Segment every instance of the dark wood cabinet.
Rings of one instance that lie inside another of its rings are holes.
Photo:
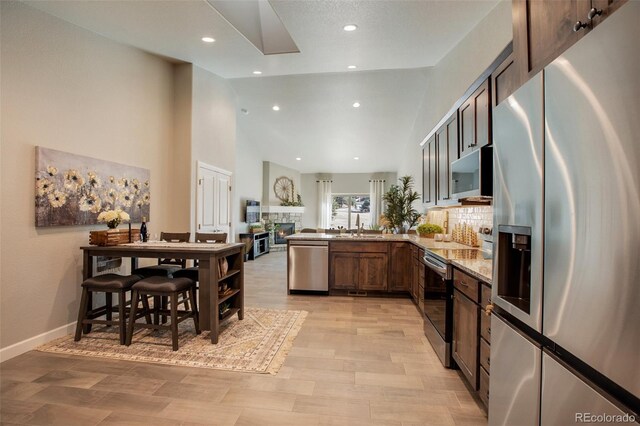
[[[585,35],[623,4],[627,0],[513,0],[513,41],[514,63],[517,69],[518,77],[517,87],[523,84]]]
[[[389,259],[387,242],[339,242],[330,244],[330,275],[329,282],[330,290],[337,290],[388,291],[388,271]]]
[[[436,204],[437,196],[437,189],[436,185],[437,173],[437,160],[436,156],[437,152],[436,139],[435,133],[426,143],[423,149],[423,203],[429,206],[432,206]]]
[[[519,77],[517,67],[514,60],[514,55],[512,52],[496,69],[491,75],[492,98],[492,106],[495,107],[513,93],[519,86]]]
[[[412,258],[411,243],[390,243],[390,259],[389,282],[389,291],[409,291],[413,296],[412,281]]]
[[[451,162],[457,160],[459,156],[458,125],[458,116],[455,112],[443,126],[436,132],[437,150],[437,155],[438,159],[437,164],[437,203],[444,203],[451,199]]]
[[[454,359],[474,390],[478,390],[478,329],[479,309],[477,304],[456,288],[454,288],[453,319],[453,357]]]
[[[491,109],[490,79],[486,79],[476,90],[460,107],[458,111],[459,117],[459,147],[460,157],[464,156],[470,152],[480,148],[491,143]]]
[[[381,253],[362,253],[359,257],[358,290],[365,290],[386,291],[388,287],[387,284],[387,272],[388,258],[387,254]]]
[[[338,253],[332,253],[330,257],[330,264],[332,268],[331,279],[332,277],[332,288],[339,289],[355,290],[358,288],[359,276],[359,253],[347,253],[340,252]]]

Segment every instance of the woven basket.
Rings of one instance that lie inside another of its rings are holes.
[[[130,237],[128,229],[108,229],[110,230],[98,231],[90,231],[89,245],[106,246],[115,246],[120,244],[124,244],[140,240],[139,239],[140,233],[140,229],[131,229],[131,239]]]

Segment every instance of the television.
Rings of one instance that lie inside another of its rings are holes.
[[[253,223],[260,222],[260,202],[253,200],[246,200],[246,208],[245,213],[246,223]]]

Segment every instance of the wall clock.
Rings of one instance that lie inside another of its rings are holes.
[[[273,187],[276,197],[282,201],[289,201],[291,194],[293,186],[293,181],[287,177],[283,176],[276,179]]]

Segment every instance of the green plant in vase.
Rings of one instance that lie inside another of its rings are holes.
[[[444,231],[442,227],[438,225],[429,223],[425,223],[418,226],[417,229],[418,234],[422,237],[433,238],[434,234],[439,233],[443,233]]]
[[[393,230],[397,233],[404,233],[418,222],[420,215],[414,207],[413,209],[413,203],[420,198],[420,194],[413,190],[413,176],[404,176],[399,178],[400,184],[391,185],[389,189],[383,196],[386,206],[382,221],[388,228]]]

